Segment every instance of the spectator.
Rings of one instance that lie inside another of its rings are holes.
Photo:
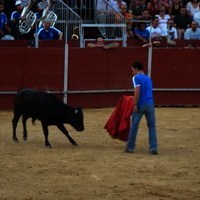
[[[43,11],[46,5],[44,3],[46,2],[39,2],[36,6],[36,10],[35,14],[38,20],[39,19],[42,17]]]
[[[96,3],[96,10],[99,12],[104,12],[108,10],[108,9],[112,9],[110,7],[105,0],[97,0]]]
[[[142,20],[151,20],[152,18],[152,17],[147,9],[146,9],[142,11],[142,16],[139,18]]]
[[[196,12],[197,13],[199,10],[199,4],[198,0],[193,0],[189,1],[186,5],[186,8],[188,13],[192,18]]]
[[[174,2],[172,4],[171,13],[170,14],[171,18],[173,18],[178,15],[179,15],[182,3],[181,0],[174,0]]]
[[[200,28],[200,10],[198,12],[194,14],[193,19],[194,21],[198,23],[198,28]],[[200,9],[200,4],[199,3],[199,7]]]
[[[158,15],[155,16],[158,17],[159,21],[159,25],[158,25],[161,30],[162,30],[162,29],[167,27],[167,22],[169,18],[170,20],[170,18],[169,14],[166,14],[166,9],[164,6],[160,8],[160,11]]]
[[[20,39],[20,34],[18,26],[19,28],[19,20],[21,20],[22,7],[21,2],[22,1],[18,0],[15,2],[16,10],[17,11],[13,11],[11,14],[10,24],[11,30],[11,35],[16,39]]]
[[[182,7],[186,7],[186,6],[189,1],[190,0],[181,0],[181,5]]]
[[[126,5],[126,2],[125,2],[121,0],[97,0],[96,5],[96,7],[97,11],[104,12],[107,10],[113,10],[113,7],[117,12],[121,12],[120,11],[122,5]]]
[[[46,18],[49,12],[52,8],[53,6],[56,2],[56,0],[46,0],[45,2],[41,2],[44,4],[42,6],[44,7],[42,17],[39,19],[44,20]]]
[[[167,26],[166,28],[163,28],[162,32],[162,36],[166,38],[167,39],[167,43],[170,45],[174,45],[172,46],[176,45],[175,41],[174,40],[178,38],[177,31],[175,27],[174,28],[174,23],[173,19],[168,19]]]
[[[21,2],[22,1],[18,0],[15,2],[16,11],[13,11],[11,14],[11,21],[15,22],[21,19],[21,15],[23,7],[22,9],[22,5]]]
[[[197,23],[198,22],[193,21],[191,24],[191,28],[186,29],[185,33],[184,34],[184,39],[187,40],[200,40],[200,28],[196,27],[198,26]]]
[[[112,5],[117,12],[120,12],[122,6],[125,5],[127,6],[126,2],[121,0],[117,0],[113,1],[116,2],[112,4]],[[108,0],[108,1],[109,1],[110,0]]]
[[[146,24],[145,22],[141,22],[139,23],[138,23],[137,27],[134,31],[134,33],[136,37],[136,39],[141,40],[144,44],[148,43],[150,35],[149,31],[146,29]]]
[[[146,29],[150,32],[150,37],[155,40],[162,40],[162,32],[158,25],[159,25],[159,19],[156,17],[155,16],[152,20],[152,25],[147,27]]]
[[[133,15],[134,20],[135,19],[139,19],[140,18],[142,14],[143,8],[141,4],[141,0],[132,0],[129,6],[129,13],[131,11]]]
[[[37,33],[39,40],[62,40],[63,38],[63,33],[59,30],[54,27],[51,27],[52,20],[51,22],[49,19],[45,19],[44,22],[43,26],[38,29]]]
[[[128,39],[129,37],[133,37],[134,36],[132,30],[132,23],[133,15],[129,12],[127,12],[127,7],[126,5],[122,5],[121,7],[121,11],[120,12],[124,17],[126,21],[126,31]],[[116,23],[119,23],[121,18],[121,17],[118,13],[115,15]]]
[[[147,0],[140,0],[140,3],[142,7],[142,10],[145,10],[147,6]]]
[[[159,14],[159,8],[158,1],[160,0],[150,0],[152,1],[148,2],[147,7],[147,9],[152,17],[153,17],[158,14]]]
[[[114,42],[109,44],[104,44],[104,41],[102,37],[99,37],[97,38],[95,43],[88,43],[87,47],[91,48],[100,47],[101,47],[105,49],[109,49],[119,47],[119,43],[118,42]]]
[[[29,0],[20,0],[21,2],[21,6],[24,8],[29,2]]]
[[[113,22],[115,18],[115,16],[113,14],[113,8],[112,6],[116,5],[116,2],[113,0],[109,0],[107,4],[107,1],[103,0],[97,0],[96,5],[97,14],[96,17],[97,22],[101,24],[113,23]],[[111,31],[114,31],[109,29],[111,28],[103,27],[101,27],[100,30],[103,37],[105,37],[110,34]]]
[[[4,1],[4,12],[6,15],[9,22],[10,20],[11,14],[15,9],[15,1],[13,0],[8,0]]]
[[[5,13],[3,12],[4,10],[4,6],[3,2],[0,2],[0,38],[1,38],[5,35],[9,33],[10,33],[10,28],[7,24],[7,17]]]
[[[152,18],[152,16],[150,15],[148,10],[146,9],[142,11],[142,17],[141,15],[140,20],[144,20],[146,24],[146,28],[148,26],[150,26],[150,22]]]
[[[171,14],[172,3],[171,0],[159,0],[158,2],[159,10],[164,7],[166,11],[167,14]]]
[[[184,33],[187,28],[189,28],[190,25],[192,21],[192,17],[187,14],[187,11],[185,7],[181,7],[180,12],[180,14],[179,15],[174,17],[174,22],[176,26],[178,33],[178,39],[183,39]]]

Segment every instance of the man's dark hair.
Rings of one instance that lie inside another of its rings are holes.
[[[132,66],[133,68],[139,70],[143,70],[143,66],[144,67],[142,63],[139,61],[137,61],[133,63]]]

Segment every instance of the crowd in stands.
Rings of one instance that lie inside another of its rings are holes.
[[[112,7],[122,15],[126,19],[126,23],[127,37],[135,39],[140,40],[144,43],[148,42],[149,38],[159,41],[165,39],[167,40],[169,44],[174,44],[173,39],[200,40],[200,4],[199,0],[107,0]],[[0,36],[2,39],[4,35],[11,35],[15,39],[24,39],[32,37],[35,34],[31,30],[30,33],[24,35],[19,33],[18,28],[20,18],[23,7],[23,0],[0,0]],[[99,13],[100,19],[102,20],[100,13],[106,10],[106,4],[104,0],[96,0],[96,8]],[[42,1],[36,1],[35,5],[32,9],[38,18],[41,17],[42,9],[39,3]],[[57,39],[61,39],[59,29],[57,35]],[[116,23],[119,15],[115,15]]]
[[[132,29],[135,38],[147,43],[150,34],[151,39],[158,41],[166,39],[169,45],[175,45],[174,39],[195,40],[200,40],[200,2],[197,0],[148,0],[150,1],[142,0],[133,0],[125,1],[117,0],[117,2],[125,2],[121,6],[121,11],[122,15],[126,18],[127,14],[122,11],[125,6],[126,8],[126,13],[132,14],[132,18],[136,21],[138,20],[138,23],[132,23]],[[128,32],[126,35],[132,37]],[[150,20],[152,24],[149,24],[148,20]],[[129,22],[128,17],[127,20]]]
[[[63,33],[59,30],[52,26],[52,22],[45,18],[43,20],[41,24],[41,21],[37,21],[37,19],[41,19],[43,14],[43,10],[48,6],[48,4],[47,0],[43,1],[36,1],[38,0],[31,1],[31,10],[36,19],[32,26],[31,27],[29,31],[21,29],[25,32],[20,32],[20,23],[22,24],[25,19],[26,19],[26,15],[22,13],[26,10],[24,9],[29,3],[29,1],[25,0],[0,0],[0,36],[1,40],[14,40],[23,39],[34,40],[35,38],[35,34],[37,34],[39,39],[42,40],[50,40],[59,39],[59,40],[63,39]],[[51,3],[55,3],[57,1],[51,0]],[[35,31],[36,29],[36,23],[37,25],[37,31]],[[31,15],[30,16],[30,18],[34,18]]]

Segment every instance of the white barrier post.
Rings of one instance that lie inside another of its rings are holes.
[[[67,97],[68,83],[68,61],[69,49],[68,44],[67,40],[68,42],[67,33],[67,21],[66,24],[66,36],[65,41],[64,56],[64,100],[63,98],[64,103],[66,103],[67,105],[68,101]]]
[[[151,77],[152,62],[152,51],[153,49],[151,37],[152,25],[152,21],[150,24],[150,36],[149,41],[148,56],[148,76]]]

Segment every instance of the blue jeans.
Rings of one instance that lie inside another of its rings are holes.
[[[156,128],[155,124],[156,124],[155,116],[155,112],[154,105],[143,105],[138,107],[138,112],[133,112],[132,117],[132,124],[130,129],[128,138],[127,143],[127,148],[130,150],[134,150],[135,148],[136,138],[140,121],[143,115],[145,115],[149,132],[149,150],[152,151],[156,151],[157,149],[157,143]]]

